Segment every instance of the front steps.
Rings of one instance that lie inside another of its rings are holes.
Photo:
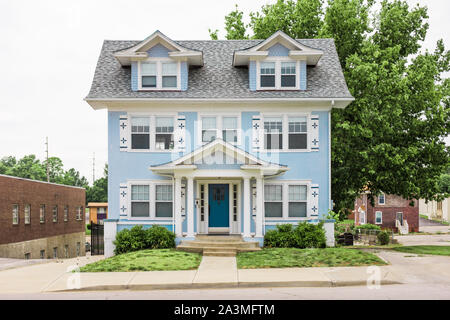
[[[235,256],[237,252],[244,252],[261,250],[258,242],[245,242],[240,235],[197,235],[195,240],[191,241],[183,241],[177,246],[177,250],[201,253],[206,256]]]

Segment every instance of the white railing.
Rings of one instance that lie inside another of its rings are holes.
[[[409,233],[409,226],[407,222],[407,220],[403,220],[403,224],[398,220],[396,220],[395,225],[396,223],[396,227],[398,230],[399,234],[404,235]]]

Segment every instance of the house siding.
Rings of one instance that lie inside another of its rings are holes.
[[[131,65],[131,82],[132,90],[134,91],[138,91],[138,66],[137,62],[133,62]]]
[[[256,91],[256,76],[257,72],[256,71],[256,62],[254,61],[250,61],[249,66],[249,87],[250,91]]]
[[[269,48],[267,51],[269,56],[288,56],[289,54],[289,49],[282,45],[278,43]]]
[[[169,57],[169,49],[164,46],[160,44],[158,44],[154,46],[147,51],[149,57]]]
[[[300,61],[300,90],[306,90],[307,88],[307,66],[306,61]]]
[[[181,69],[180,73],[181,85],[181,89],[182,91],[186,91],[188,88],[188,76],[189,70],[187,62],[181,62]]]

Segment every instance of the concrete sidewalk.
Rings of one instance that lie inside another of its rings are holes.
[[[71,259],[39,265],[30,266],[8,270],[0,271],[0,293],[29,293],[75,291],[122,290],[190,289],[206,288],[271,287],[326,287],[349,286],[365,286],[369,278],[374,271],[365,267],[309,268],[237,269],[236,257],[220,257],[204,256],[198,270],[176,271],[122,272],[74,273],[70,271],[72,268],[94,262],[103,258],[99,256]],[[379,272],[382,285],[402,283],[402,277],[390,266],[382,266],[374,272]]]
[[[117,273],[83,273],[79,274],[80,285],[78,289],[68,287],[68,283],[74,280],[74,274],[64,274],[47,287],[43,292],[73,291],[118,290],[145,290],[168,289],[180,289],[258,287],[325,287],[348,286],[365,286],[370,275],[367,267],[312,268],[252,269],[237,269],[235,257],[218,257],[204,256],[198,270],[178,271],[164,271]],[[387,265],[378,269],[381,277],[381,284],[398,284],[400,277],[392,272]]]

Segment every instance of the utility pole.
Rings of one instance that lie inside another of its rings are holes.
[[[93,185],[95,181],[95,151],[93,154]]]
[[[47,182],[51,182],[49,180],[49,165],[48,158],[49,160],[48,144],[48,135],[46,138],[46,166]]]

